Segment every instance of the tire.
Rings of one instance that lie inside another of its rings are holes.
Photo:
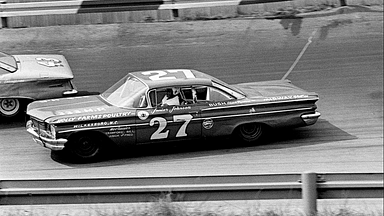
[[[246,143],[249,143],[254,142],[260,139],[264,133],[265,132],[265,128],[262,124],[254,123],[247,123],[249,124],[244,124],[239,126],[236,131],[236,135],[243,141]]]
[[[103,149],[103,139],[99,134],[95,133],[83,132],[84,133],[75,134],[70,140],[67,146],[66,147],[69,152],[71,156],[73,156],[76,161],[85,162],[93,161],[94,160],[99,159],[102,154]]]
[[[21,104],[19,99],[13,98],[7,98],[3,99],[0,99],[0,114],[3,116],[8,117],[12,117],[16,115],[20,112],[21,108]]]

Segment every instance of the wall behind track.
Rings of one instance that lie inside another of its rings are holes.
[[[277,11],[284,10],[303,8],[340,7],[340,0],[241,0],[238,5],[217,6],[195,7],[185,7],[178,9],[155,10],[125,11],[112,12],[92,13],[81,13],[81,8],[78,13],[66,14],[44,15],[16,16],[2,18],[2,22],[0,28],[5,27],[11,28],[68,25],[91,24],[105,24],[135,22],[154,22],[163,21],[186,20],[195,20],[232,18],[241,15],[246,15],[263,16]],[[348,5],[383,5],[383,0],[345,0]],[[59,0],[0,0],[5,2],[5,4],[33,2],[56,1]],[[191,0],[168,0],[165,4],[186,4],[192,2]],[[206,0],[196,1],[197,2],[207,2]]]

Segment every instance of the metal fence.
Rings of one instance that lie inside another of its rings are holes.
[[[47,204],[125,203],[150,202],[165,194],[171,197],[173,201],[207,201],[230,200],[253,200],[276,199],[302,199],[304,211],[308,214],[315,212],[317,199],[377,198],[383,198],[383,173],[318,173],[309,172],[300,174],[276,174],[242,175],[202,176],[162,177],[108,178],[73,179],[22,179],[0,180],[0,205],[24,205]]]

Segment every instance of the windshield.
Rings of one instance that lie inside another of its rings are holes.
[[[11,72],[11,73],[16,71],[17,69],[17,65],[16,61],[13,56],[9,55],[5,53],[0,52],[0,74],[2,74]]]
[[[103,93],[101,95],[105,100],[112,104],[116,106],[123,107],[136,107],[135,103],[139,103],[140,97],[144,95],[147,88],[143,83],[136,78],[129,74],[123,78]]]

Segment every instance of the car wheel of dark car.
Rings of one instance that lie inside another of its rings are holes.
[[[262,124],[254,123],[250,123],[248,124],[244,124],[239,126],[237,130],[237,136],[247,143],[256,141],[257,140],[263,135],[264,131],[264,127]]]
[[[12,117],[18,114],[21,108],[21,107],[19,99],[13,98],[6,98],[4,99],[0,99],[0,114],[3,116],[8,117]]]
[[[84,133],[75,134],[70,141],[68,146],[66,146],[72,155],[73,156],[78,160],[83,161],[87,161],[92,160],[97,158],[101,155],[102,151],[102,149],[103,139],[96,133],[82,132]]]

